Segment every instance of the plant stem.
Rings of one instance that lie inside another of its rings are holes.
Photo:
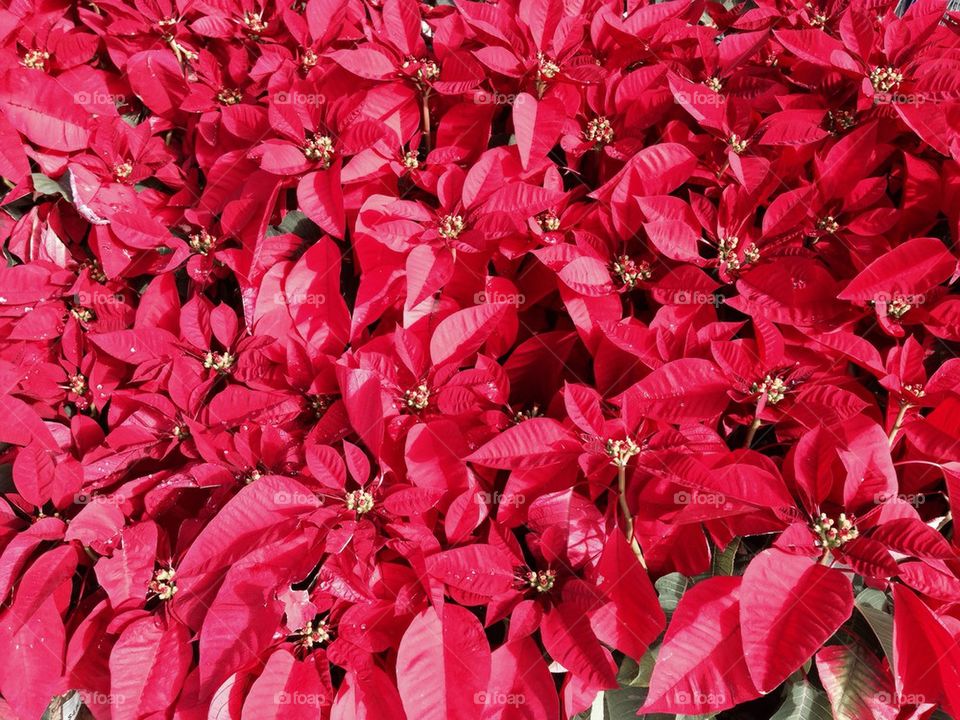
[[[647,567],[639,544],[634,536],[634,529],[633,518],[628,505],[626,497],[626,466],[618,466],[618,478],[619,504],[624,516],[627,539],[630,546],[641,566],[645,569]]]
[[[429,105],[429,89],[424,89],[422,96],[422,131],[424,135],[424,139],[427,153],[431,151],[431,121]]]
[[[749,449],[754,439],[756,433],[761,423],[761,419],[759,417],[755,417],[750,426],[745,440],[744,447],[745,448]]]
[[[911,405],[905,402],[901,402],[900,408],[897,417],[888,437],[888,441],[891,448],[892,448],[895,442],[897,434],[901,427],[907,411],[910,409]]]
[[[832,564],[833,558],[831,552],[827,549],[820,561],[820,565],[828,566]]]
[[[174,54],[179,65],[183,66],[183,56],[178,44],[175,38],[171,37],[167,41],[169,46]]]

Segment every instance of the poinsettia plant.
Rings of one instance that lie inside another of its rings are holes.
[[[13,0],[0,9],[0,609],[0,717],[201,720],[620,720],[631,717],[913,720],[960,717],[960,491],[960,17],[942,0],[757,0],[747,3],[700,0],[287,0]]]

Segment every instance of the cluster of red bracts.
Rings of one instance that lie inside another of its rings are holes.
[[[763,0],[731,6],[704,0],[458,0],[440,5],[409,0],[15,0],[0,11],[0,414],[0,717],[35,720],[54,703],[82,702],[96,720],[552,720],[585,712],[616,720],[643,712],[751,717],[920,720],[960,714],[960,559],[953,523],[960,506],[960,316],[956,241],[960,233],[960,18],[941,0],[920,0],[901,19],[888,0]]]

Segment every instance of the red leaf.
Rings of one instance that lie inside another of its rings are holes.
[[[931,238],[916,238],[897,246],[870,264],[853,279],[837,296],[841,299],[859,303],[881,300],[888,302],[898,295],[910,296],[924,293],[952,276],[958,263],[941,241]],[[916,299],[913,304],[923,303]]]
[[[253,684],[243,706],[241,720],[314,720],[322,715],[324,709],[332,704],[332,692],[321,679],[312,656],[304,660],[298,660],[284,647],[273,652],[259,677]]]
[[[404,710],[409,718],[428,720],[479,720],[484,710],[483,695],[487,688],[491,666],[491,651],[480,623],[474,615],[464,608],[453,605],[444,605],[442,619],[432,607],[415,617],[404,634],[397,652],[397,683]]]
[[[564,117],[563,102],[552,96],[539,101],[528,93],[519,93],[514,100],[512,108],[514,131],[522,165],[525,170],[529,167],[532,161],[540,161],[555,144],[560,134]]]
[[[667,364],[657,369],[626,392],[630,402],[636,403],[640,413],[649,417],[670,422],[681,422],[710,419],[719,415],[726,407],[729,401],[726,393],[729,385],[715,365],[708,360],[685,358]]]
[[[18,453],[13,464],[13,475],[17,490],[27,502],[38,508],[42,506],[51,499],[51,491],[56,480],[55,475],[55,465],[49,452],[42,449],[35,444],[30,444]]]
[[[761,691],[768,692],[775,688],[812,656],[850,616],[853,608],[853,593],[849,579],[840,571],[819,564],[813,559],[768,549],[759,554],[750,564],[744,574],[740,607],[744,654],[752,678]]]
[[[895,682],[899,694],[920,698],[919,703],[942,703],[949,714],[955,717],[960,711],[960,647],[954,633],[948,630],[927,606],[908,589],[900,585],[893,585],[894,609],[894,624],[893,633],[894,653],[893,664]]]
[[[188,643],[189,634],[184,626],[174,623],[165,630],[155,617],[147,616],[134,621],[125,628],[110,653],[110,693],[114,700],[111,717],[115,720],[132,720],[167,711],[179,693],[192,658],[192,652]]]
[[[437,325],[430,342],[430,353],[432,361],[436,365],[443,363],[458,363],[477,351],[494,331],[497,324],[512,306],[502,303],[485,303],[460,310],[447,317]]]
[[[683,595],[667,629],[650,682],[650,689],[641,712],[658,712],[690,714],[712,713],[758,697],[760,693],[753,684],[744,657],[741,641],[741,620],[740,615],[741,577],[714,577],[696,584]]]
[[[340,178],[340,164],[336,163],[328,169],[307,174],[300,180],[297,190],[297,197],[300,209],[324,231],[340,239],[344,236],[345,218],[343,193]]]
[[[643,657],[649,645],[658,637],[665,624],[665,618],[647,571],[642,567],[622,534],[614,531],[609,538],[597,568],[599,573],[598,584],[610,600],[591,616],[591,625],[604,642],[633,658]]]
[[[548,418],[532,418],[508,429],[495,437],[465,459],[469,461],[490,467],[510,469],[539,467],[564,460],[565,456],[569,456],[579,452],[581,446],[566,429],[556,421]]]
[[[22,68],[10,69],[0,77],[0,107],[9,123],[33,142],[42,147],[65,152],[80,150],[86,147],[90,136],[88,114],[84,112],[69,93],[52,77],[44,73]]]
[[[427,558],[426,566],[430,574],[451,587],[481,595],[492,596],[509,590],[515,578],[512,558],[501,549],[490,545],[477,544],[449,550]]]

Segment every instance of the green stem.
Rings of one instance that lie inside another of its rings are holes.
[[[626,533],[627,539],[630,546],[641,566],[646,569],[646,565],[641,548],[634,535],[634,527],[633,518],[628,505],[626,497],[626,466],[618,466],[618,478],[619,504],[624,516]]]
[[[424,135],[424,139],[427,153],[431,151],[431,121],[429,105],[429,95],[430,91],[428,88],[423,90],[422,99],[422,131]]]
[[[753,441],[757,431],[761,424],[761,420],[759,417],[755,417],[750,426],[745,440],[744,447],[745,448],[749,449]]]
[[[889,446],[893,447],[898,433],[903,423],[905,416],[911,405],[905,402],[901,402],[900,408],[897,417],[888,437]]]

